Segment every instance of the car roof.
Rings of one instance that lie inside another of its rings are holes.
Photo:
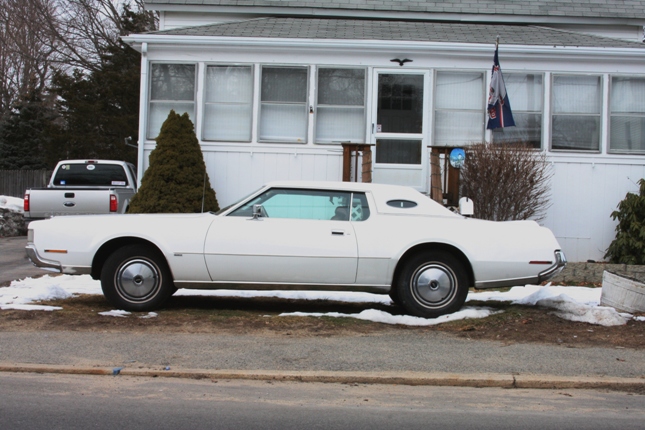
[[[280,181],[272,181],[265,184],[266,186],[275,187],[289,187],[313,189],[320,188],[328,188],[347,191],[371,191],[377,189],[395,188],[398,189],[412,189],[409,187],[384,184],[358,182],[324,181],[308,181],[286,180]]]

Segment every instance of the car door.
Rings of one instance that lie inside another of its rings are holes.
[[[272,188],[231,213],[214,221],[207,235],[205,246],[205,259],[213,282],[296,284],[352,284],[356,281],[357,258],[357,244],[347,209],[351,194],[336,191]],[[261,204],[263,216],[253,216],[253,208]]]

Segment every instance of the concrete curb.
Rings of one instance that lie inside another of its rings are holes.
[[[602,389],[618,391],[645,393],[645,378],[589,377],[570,377],[549,375],[463,374],[409,372],[340,372],[318,371],[228,370],[204,370],[188,369],[168,370],[122,367],[117,374],[122,376],[179,378],[194,379],[213,379],[307,382],[330,383],[346,383],[428,386],[446,386],[479,388],[488,387],[536,389]],[[66,365],[20,364],[0,364],[0,372],[23,373],[41,373],[83,375],[114,375],[115,370],[111,368],[70,366]]]

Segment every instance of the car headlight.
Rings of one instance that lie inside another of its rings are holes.
[[[34,233],[33,229],[28,229],[27,240],[28,243],[33,243],[34,241]]]

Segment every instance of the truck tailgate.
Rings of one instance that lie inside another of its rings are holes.
[[[30,205],[29,218],[43,218],[60,215],[77,215],[86,214],[109,213],[111,191],[108,189],[99,190],[95,189],[34,189],[30,190]]]

